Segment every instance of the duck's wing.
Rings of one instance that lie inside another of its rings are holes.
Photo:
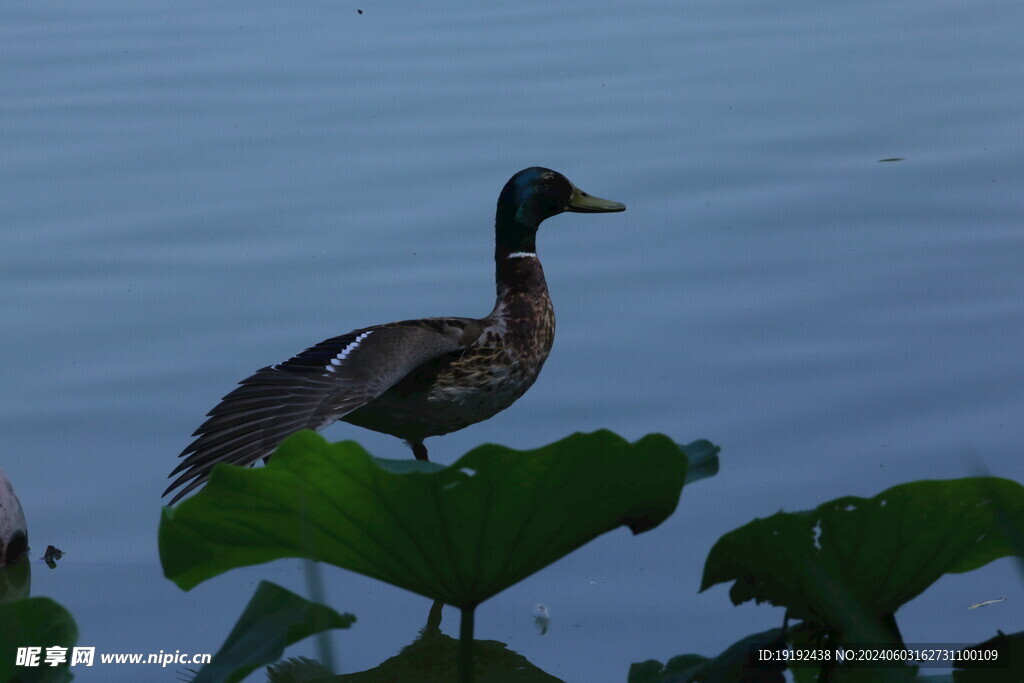
[[[472,345],[480,336],[485,325],[483,321],[464,318],[430,318],[392,323],[358,330],[326,340],[281,363],[263,368],[244,380],[208,414],[208,418],[193,434],[196,438],[180,455],[183,459],[169,476],[180,474],[162,495],[182,487],[171,500],[172,504],[206,481],[213,466],[221,462],[250,465],[267,456],[289,435],[302,429],[321,429],[379,396],[421,364]]]

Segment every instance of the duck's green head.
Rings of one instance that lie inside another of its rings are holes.
[[[542,221],[552,216],[565,212],[596,213],[625,211],[626,206],[621,203],[604,199],[590,195],[576,187],[563,175],[547,168],[531,167],[516,173],[506,184],[499,196],[496,219],[499,242],[511,249],[532,247],[537,228]]]

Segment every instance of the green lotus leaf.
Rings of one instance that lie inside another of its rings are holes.
[[[965,653],[962,659],[958,661],[951,680],[957,683],[995,683],[1003,681],[1024,681],[1024,631],[1007,635],[1001,632],[996,636],[984,642],[964,649],[979,652],[976,659]],[[997,655],[994,659],[990,658],[993,654]]]
[[[809,620],[844,635],[845,642],[875,642],[880,633],[897,636],[892,616],[899,607],[921,593],[944,574],[970,571],[1002,557],[1021,553],[1013,541],[1018,529],[1024,528],[1024,487],[1013,481],[989,477],[913,482],[896,486],[872,498],[846,497],[828,502],[809,512],[781,513],[752,522],[721,537],[707,557],[701,591],[722,582],[735,581],[729,593],[735,605],[751,599],[787,607],[793,617]]]
[[[336,628],[349,628],[356,618],[350,614],[339,614],[333,609],[310,601],[270,582],[262,581],[222,646],[209,663],[199,671],[192,683],[241,681],[245,676],[258,667],[272,663],[281,657],[286,647],[316,633]]]
[[[413,681],[436,683],[454,683],[458,682],[458,640],[443,634],[440,630],[425,628],[413,643],[403,648],[401,652],[369,670],[336,676],[330,679],[330,683],[406,683]],[[520,654],[509,649],[504,642],[489,640],[476,640],[473,644],[474,655],[473,680],[477,683],[563,683],[563,681],[539,669]]]
[[[773,663],[760,663],[753,654],[759,648],[777,648],[785,646],[785,634],[782,629],[772,629],[764,632],[753,634],[735,643],[716,657],[710,658],[695,654],[679,655],[672,658],[664,665],[655,660],[632,664],[628,676],[628,683],[689,683],[699,681],[703,683],[730,683],[738,681],[756,681],[760,683],[783,683],[785,664]]]
[[[686,445],[679,445],[680,449],[684,451],[687,457],[688,465],[685,481],[685,485],[716,475],[719,470],[719,460],[717,456],[720,448],[706,440],[698,440]]]
[[[186,589],[229,569],[285,557],[303,557],[329,563],[370,576],[459,608],[473,607],[603,533],[626,524],[635,534],[657,526],[674,511],[688,471],[685,453],[666,436],[652,434],[632,444],[606,430],[589,434],[578,434],[534,451],[517,451],[493,444],[476,448],[450,466],[404,461],[399,465],[373,458],[354,442],[330,444],[312,432],[300,432],[285,441],[265,468],[250,470],[229,466],[217,466],[204,490],[175,508],[164,508],[160,528],[160,549],[165,575]]]
[[[33,597],[0,604],[0,681],[39,682],[55,683],[72,680],[69,668],[73,647],[78,637],[77,627],[70,613],[62,606],[50,598]],[[34,666],[18,666],[16,656],[18,647],[39,647],[38,664]],[[57,666],[51,666],[45,663],[47,649],[53,647],[66,648],[64,663]]]

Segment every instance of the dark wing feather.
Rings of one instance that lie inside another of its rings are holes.
[[[163,494],[181,488],[171,500],[171,505],[207,480],[213,465],[222,462],[248,466],[267,456],[289,435],[302,429],[321,429],[377,397],[422,363],[469,346],[479,337],[482,327],[479,321],[460,318],[434,318],[394,323],[358,330],[322,342],[279,364],[262,368],[245,380],[208,413],[208,419],[192,434],[197,438],[178,456],[184,458],[169,476],[179,475]]]

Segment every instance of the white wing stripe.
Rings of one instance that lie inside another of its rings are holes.
[[[330,372],[335,372],[335,366],[341,366],[342,363],[353,350],[360,346],[361,342],[367,338],[372,332],[372,330],[360,334],[349,344],[342,349],[335,357],[330,360],[330,364],[326,366],[326,370]]]

